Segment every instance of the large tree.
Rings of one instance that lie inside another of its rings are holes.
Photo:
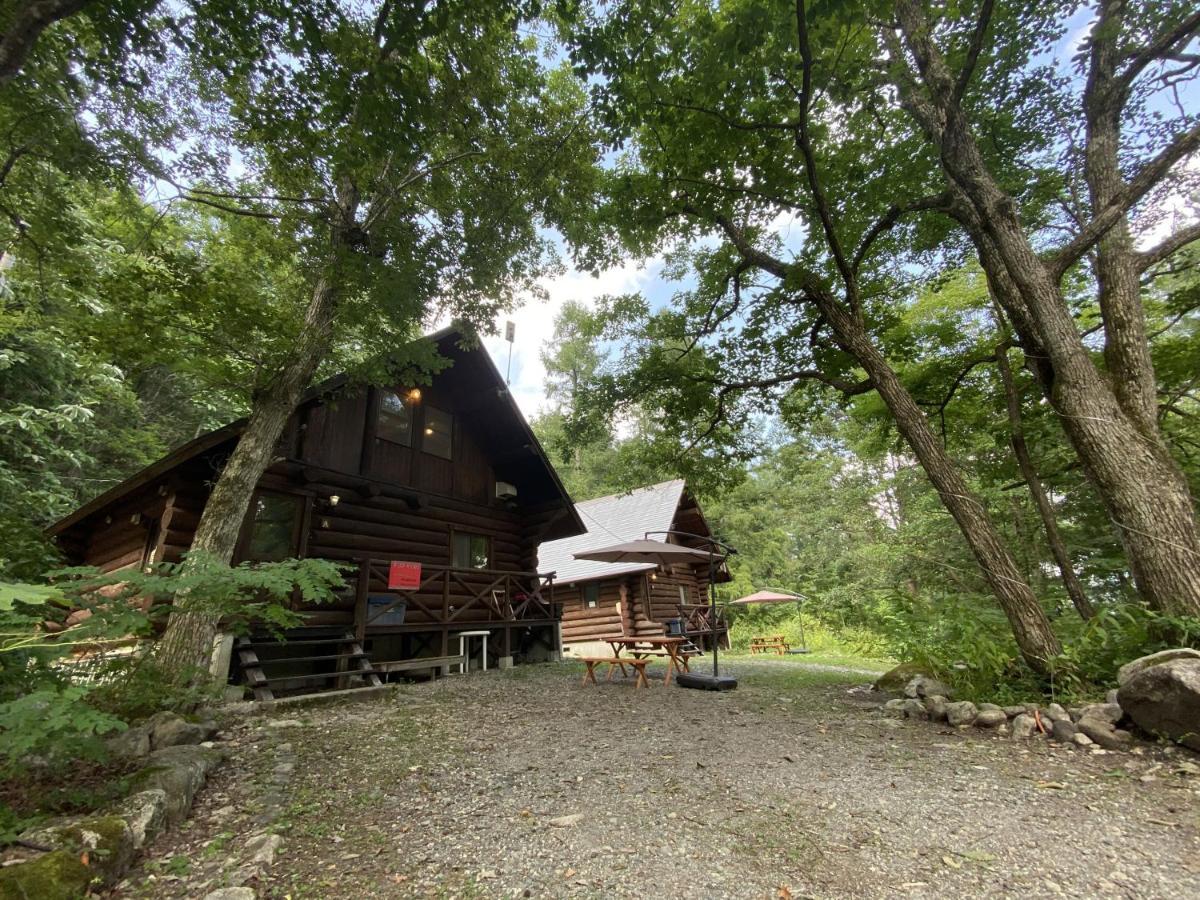
[[[541,224],[560,224],[576,189],[573,172],[587,173],[592,147],[578,112],[583,96],[569,75],[542,67],[537,45],[522,33],[538,11],[535,3],[385,2],[361,7],[323,1],[290,9],[274,20],[247,20],[237,12],[193,22],[188,37],[195,73],[219,98],[228,141],[241,150],[241,172],[226,181],[181,184],[182,197],[227,212],[269,220],[293,238],[298,266],[306,275],[307,304],[289,351],[255,393],[246,427],[210,495],[191,548],[228,563],[252,493],[288,418],[334,342],[339,322],[364,306],[388,310],[399,331],[411,333],[441,313],[484,329],[547,264],[548,241],[537,231]],[[159,647],[159,658],[175,673],[202,665],[210,653],[216,624],[180,599]]]

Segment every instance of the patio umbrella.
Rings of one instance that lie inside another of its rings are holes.
[[[650,563],[666,567],[675,564],[694,564],[705,560],[709,567],[709,590],[713,629],[713,680],[719,677],[718,649],[719,637],[716,626],[715,573],[717,559],[722,559],[734,550],[710,537],[679,532],[661,532],[704,541],[709,545],[709,549],[703,550],[651,539],[648,532],[644,538],[573,554],[578,559],[607,562]]]
[[[803,595],[796,593],[771,590],[761,590],[730,602],[741,605],[760,604],[786,603],[796,602],[798,614],[799,612],[800,632],[802,647],[800,652],[807,652],[802,615],[802,604],[807,598]]]

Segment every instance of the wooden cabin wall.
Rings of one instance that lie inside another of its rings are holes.
[[[582,586],[555,587],[555,598],[562,606],[562,641],[566,643],[593,641],[623,633],[622,616],[616,605],[621,602],[620,585],[624,582],[621,578],[600,581],[600,595],[597,607],[585,609],[582,597]]]
[[[157,524],[165,504],[164,499],[155,492],[144,490],[124,499],[97,522],[97,526],[88,533],[84,542],[81,559],[82,564],[96,567],[106,572],[142,566],[147,554],[150,541],[157,536]]]
[[[679,589],[682,585],[686,593],[686,603],[693,604],[705,602],[702,584],[695,570],[690,567],[673,567],[670,571],[660,572],[655,580],[641,579],[641,586],[649,584],[649,597],[645,598],[641,589],[637,593],[637,610],[640,616],[657,623],[679,618],[678,606],[680,602]]]

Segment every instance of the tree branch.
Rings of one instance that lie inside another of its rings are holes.
[[[20,71],[43,31],[52,24],[78,12],[93,0],[36,0],[16,5],[21,10],[13,18],[8,29],[0,37],[0,87],[12,80]]]
[[[1156,246],[1135,255],[1135,263],[1138,273],[1145,272],[1148,268],[1165,260],[1179,250],[1191,243],[1200,240],[1200,220],[1177,231],[1163,240]]]
[[[884,215],[868,230],[855,254],[851,263],[851,269],[856,275],[866,254],[874,242],[897,223],[901,217],[911,212],[944,208],[949,206],[950,200],[949,192],[943,192],[939,194],[919,199],[906,204],[891,206]]]
[[[1189,40],[1200,28],[1200,10],[1185,18],[1174,27],[1165,31],[1134,54],[1130,62],[1119,75],[1118,79],[1126,89],[1146,67],[1164,56],[1179,42]]]
[[[1073,239],[1047,259],[1046,266],[1051,275],[1058,278],[1077,261],[1147,193],[1154,188],[1174,165],[1200,147],[1200,123],[1180,134],[1152,160],[1144,165],[1112,198]]]
[[[968,47],[967,56],[956,82],[953,97],[956,104],[961,102],[978,61],[992,16],[994,4],[993,0],[984,0],[978,20],[972,34]]]

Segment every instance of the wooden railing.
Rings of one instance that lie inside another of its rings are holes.
[[[728,631],[728,624],[722,609],[718,608],[714,611],[709,605],[679,604],[678,609],[682,628],[685,634],[708,634]]]
[[[369,627],[382,624],[380,620],[403,603],[407,611],[420,614],[419,621],[411,624],[438,628],[457,625],[514,623],[552,620],[558,617],[553,595],[553,574],[494,570],[423,566],[419,586],[409,590],[387,588],[389,560],[361,559],[355,590],[355,630],[360,639]],[[370,609],[369,597],[392,596],[391,602],[377,609]]]

